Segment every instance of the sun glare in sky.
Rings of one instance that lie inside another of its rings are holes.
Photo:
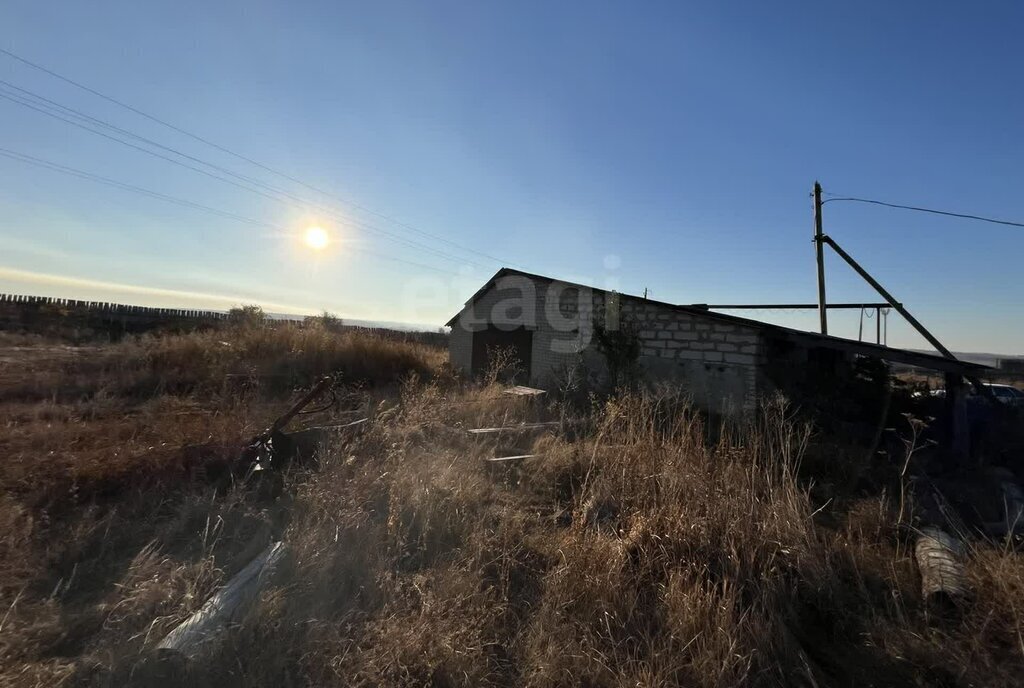
[[[326,230],[318,226],[310,226],[305,231],[303,239],[305,244],[310,248],[318,251],[326,248],[330,241],[330,238]]]

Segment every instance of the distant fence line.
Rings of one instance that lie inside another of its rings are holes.
[[[42,307],[47,306],[66,309],[79,318],[88,318],[131,331],[144,331],[163,322],[176,321],[180,324],[183,319],[195,320],[197,325],[228,320],[229,315],[225,312],[190,309],[160,308],[64,298],[0,293],[0,330],[6,324],[14,323],[23,326],[30,322],[26,319],[48,314],[39,312]],[[342,318],[342,328],[394,339],[442,345],[447,341],[447,334],[442,331],[408,331],[376,326],[353,325],[345,324]],[[272,318],[268,322],[302,322],[301,318],[283,318],[279,320]]]
[[[72,309],[83,309],[117,316],[122,315],[161,318],[190,318],[210,320],[220,320],[225,319],[229,316],[224,312],[189,309],[161,308],[121,304],[106,302],[81,300],[52,297],[0,293],[0,304],[7,304],[33,306],[41,306],[50,305]]]

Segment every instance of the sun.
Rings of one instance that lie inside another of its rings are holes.
[[[310,226],[305,231],[303,239],[305,244],[310,248],[319,251],[327,247],[330,242],[330,238],[326,230],[318,226]]]

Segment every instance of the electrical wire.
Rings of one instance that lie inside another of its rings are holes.
[[[0,97],[120,144],[206,176],[274,201],[304,210],[306,204],[335,216],[341,222],[355,225],[397,243],[433,254],[443,259],[458,263],[465,263],[483,268],[478,262],[462,258],[369,224],[346,216],[328,207],[310,202],[282,191],[266,192],[181,161],[155,151],[145,148],[64,116],[43,104],[5,92],[0,87]],[[126,132],[135,138],[167,150],[186,158],[196,160],[208,166],[245,179],[244,176],[237,175],[226,169],[198,159],[140,136]],[[302,206],[273,194],[276,192],[295,198]],[[102,125],[114,130],[125,131],[115,126],[100,122]],[[83,114],[82,118],[95,119]],[[73,112],[78,112],[68,108],[64,108]]]
[[[268,222],[259,220],[166,194],[116,180],[4,148],[0,148],[0,156],[46,169],[154,198],[171,203],[251,225],[264,227],[287,233],[287,228]],[[363,247],[348,244],[345,250],[351,250],[386,260],[424,269],[436,271],[448,275],[460,276],[459,273],[434,266],[385,254]]]
[[[197,203],[115,180],[73,168],[0,147],[0,155],[16,160],[73,176],[112,186],[124,190],[142,194],[179,205],[215,214],[220,216],[254,225],[268,226],[268,222],[263,222]],[[269,226],[278,229],[273,224]]]
[[[170,123],[63,75],[0,47],[0,53],[25,65],[44,73],[174,131],[268,172],[325,196],[334,198],[362,212],[372,215],[422,236],[433,239],[500,264],[518,267],[522,266],[460,244],[356,203],[287,174],[258,161]]]
[[[922,207],[898,204],[871,199],[847,196],[836,196],[822,201],[822,205],[831,202],[856,202],[881,206],[952,217],[979,221],[1002,225],[1024,228],[1024,222],[1008,221],[976,215],[959,213]]]
[[[17,91],[19,96],[26,99],[33,99],[34,104],[51,109],[56,109],[79,120],[100,126],[139,141],[209,167],[240,180],[292,198],[302,202],[307,201],[286,191],[260,181],[260,180],[237,173],[229,169],[209,162],[135,133],[100,119],[94,117],[41,95],[20,87],[7,81],[0,79],[0,93],[4,92],[3,87]]]
[[[68,115],[105,128],[189,160],[206,166],[242,181],[262,188],[270,192],[284,196],[297,202],[329,212],[336,213],[335,209],[327,207],[251,177],[239,174],[229,169],[188,154],[102,120],[0,79],[0,96],[34,109],[34,104],[50,111],[43,113],[57,116],[51,111],[56,108]],[[341,217],[346,223],[355,224],[371,231],[385,232],[390,236],[387,231],[353,218]],[[9,94],[4,95],[3,86],[25,95],[18,101]],[[24,97],[36,99],[32,104],[24,102]],[[413,243],[412,247],[425,248],[421,244]],[[74,124],[65,119],[57,117],[63,121]],[[205,174],[202,170],[195,170]]]
[[[204,175],[277,202],[304,210],[308,209],[289,202],[271,194],[253,188],[167,156],[147,149],[72,120],[30,102],[0,90],[0,97],[22,105],[36,111],[139,151]],[[449,261],[470,264],[481,267],[478,263],[461,258],[368,224],[339,214],[329,208],[310,203],[312,206],[333,214],[342,222],[355,225],[382,236],[387,239],[406,246],[430,253]],[[169,149],[177,154],[190,157],[176,151]],[[204,162],[207,166],[217,167]]]

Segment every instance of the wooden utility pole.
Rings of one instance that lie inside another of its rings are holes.
[[[814,205],[814,217],[815,233],[814,238],[816,253],[818,293],[818,303],[821,333],[828,335],[824,261],[822,218],[822,212],[821,185],[815,180],[813,191]]]

